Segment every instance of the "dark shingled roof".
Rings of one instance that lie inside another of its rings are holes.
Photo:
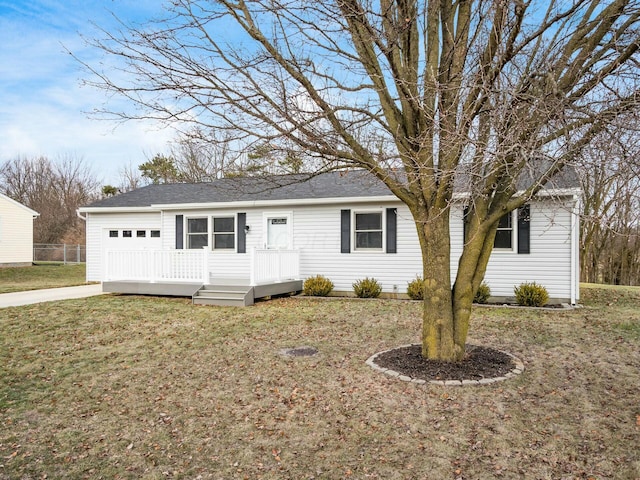
[[[353,170],[323,173],[315,176],[303,174],[260,177],[240,177],[224,178],[208,183],[185,183],[150,185],[95,202],[87,206],[91,208],[134,207],[143,207],[160,204],[219,203],[239,201],[257,201],[362,197],[384,196],[393,194],[384,183],[364,170]],[[574,188],[579,186],[574,169],[570,169],[553,182],[552,188]]]
[[[325,173],[310,177],[304,174],[261,177],[236,177],[220,179],[209,183],[185,183],[150,185],[128,192],[101,200],[89,205],[89,207],[137,207],[161,204],[212,203],[242,201],[257,201],[351,197],[359,197],[391,195],[390,191],[383,182],[364,171],[344,171]]]

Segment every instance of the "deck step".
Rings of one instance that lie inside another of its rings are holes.
[[[215,297],[219,296],[230,297],[234,298],[237,297],[243,298],[247,294],[249,290],[239,291],[241,290],[222,290],[204,289],[200,289],[196,294],[196,296],[207,297]]]
[[[213,297],[207,297],[195,296],[193,299],[193,304],[200,305],[205,305],[228,306],[238,306],[242,307],[246,306],[244,298],[235,298]]]
[[[205,285],[193,295],[192,300],[193,304],[206,305],[235,306],[245,306],[252,305],[254,302],[252,287],[235,285]]]

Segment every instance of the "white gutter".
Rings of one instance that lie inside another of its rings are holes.
[[[78,209],[78,213],[128,213],[151,212],[159,212],[159,210],[150,206],[138,206],[136,207],[82,207]]]
[[[544,189],[539,191],[534,197],[546,198],[555,197],[574,197],[581,195],[582,191],[580,188],[564,188],[560,189]],[[455,200],[462,200],[467,199],[471,196],[469,192],[461,192],[457,193],[454,193],[453,198]],[[518,196],[523,194],[525,190],[520,190],[515,193],[514,196]]]
[[[399,202],[399,199],[394,195],[388,195],[384,196],[360,197],[338,197],[307,199],[309,198],[295,199],[271,200],[237,201],[229,202],[190,203],[176,204],[154,204],[152,207],[163,210],[209,209],[213,206],[227,208],[275,207],[291,206],[320,205],[354,203]]]

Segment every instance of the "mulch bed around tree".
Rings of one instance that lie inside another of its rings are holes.
[[[502,377],[512,370],[515,365],[513,359],[508,354],[492,348],[472,345],[467,345],[465,357],[461,362],[445,362],[426,359],[421,355],[421,345],[411,345],[384,352],[376,356],[375,362],[378,366],[396,371],[400,374],[416,379],[420,379],[428,381],[437,380],[443,381],[450,380],[480,380],[486,378]]]

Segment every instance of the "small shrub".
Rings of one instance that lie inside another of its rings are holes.
[[[312,296],[327,296],[333,290],[334,286],[331,280],[321,275],[315,275],[317,276],[310,277],[306,279],[303,285],[303,291],[305,295]]]
[[[474,297],[473,303],[486,304],[488,300],[491,295],[491,291],[489,286],[486,282],[482,282],[477,291]]]
[[[525,282],[514,288],[514,292],[518,305],[540,307],[546,304],[549,299],[548,291],[545,287],[534,282],[531,283]]]
[[[357,297],[362,298],[375,298],[379,297],[382,291],[382,287],[376,279],[367,277],[367,278],[356,281],[353,285],[353,290]]]
[[[421,276],[417,276],[415,279],[408,283],[407,291],[407,295],[413,300],[424,300],[424,282]]]

